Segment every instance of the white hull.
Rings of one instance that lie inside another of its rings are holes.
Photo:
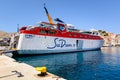
[[[83,51],[87,50],[91,50],[100,49],[103,44],[104,41],[102,40],[98,40],[86,39],[70,38],[59,37],[47,36],[38,35],[24,34],[20,34],[19,40],[17,48],[18,53],[21,54],[41,54],[54,53],[69,52]]]

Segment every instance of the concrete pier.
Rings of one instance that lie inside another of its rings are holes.
[[[15,60],[6,56],[2,55],[0,55],[0,80],[66,80],[60,77],[55,75],[48,72],[47,71],[47,75],[45,76],[37,76],[38,73],[39,75],[39,72],[35,70],[35,68],[27,64],[23,63],[16,62]]]

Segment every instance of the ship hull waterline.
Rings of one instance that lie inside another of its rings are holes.
[[[11,52],[13,54],[13,58],[15,56],[30,56],[43,55],[56,54],[62,54],[66,53],[64,54],[69,53],[67,54],[72,53],[81,52],[92,51],[101,50],[101,48],[95,48],[97,49],[92,49],[80,50],[66,51],[61,52],[63,51],[56,51],[58,52],[54,51],[46,51],[42,50],[44,51],[40,50],[15,50]],[[6,51],[6,53],[7,53],[7,52]]]

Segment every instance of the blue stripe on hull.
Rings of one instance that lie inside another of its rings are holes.
[[[71,52],[76,52],[83,51],[96,50],[101,48],[90,48],[92,49],[88,49],[76,50],[19,50],[17,51],[19,55],[20,54],[45,54],[58,53],[64,53],[68,52],[66,53]]]

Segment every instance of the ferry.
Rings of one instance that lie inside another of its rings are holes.
[[[73,25],[64,23],[63,21],[58,18],[56,19],[57,23],[54,23],[45,6],[44,7],[44,8],[46,12],[49,22],[40,22],[39,25],[35,26],[24,26],[19,29],[19,34],[17,34],[11,37],[11,48],[16,52],[19,54],[41,54],[58,53],[74,52],[81,51],[94,50],[99,49],[101,48],[104,42],[104,40],[99,36],[98,31],[94,30],[88,31],[78,30],[80,29],[75,29],[75,27]]]

